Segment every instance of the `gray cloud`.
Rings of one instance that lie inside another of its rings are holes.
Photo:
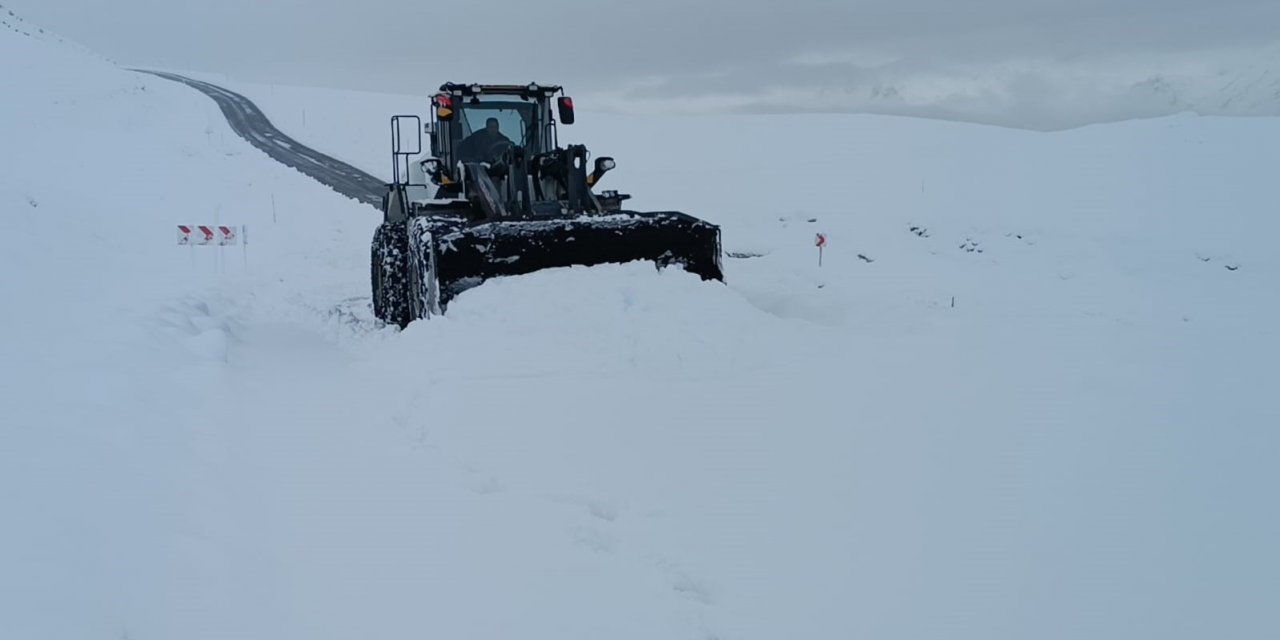
[[[674,96],[736,109],[787,110],[785,100],[749,100],[785,90],[827,97],[795,108],[865,110],[871,97],[886,109],[913,103],[905,94],[933,94],[939,100],[978,99],[985,88],[1001,92],[1035,82],[1033,69],[1047,70],[1039,91],[1054,91],[1054,83],[1090,68],[1105,76],[1119,65],[1133,69],[1130,85],[1162,72],[1188,72],[1187,56],[1209,57],[1252,49],[1263,51],[1280,33],[1280,2],[1265,0],[1079,0],[1068,2],[1025,0],[792,0],[650,0],[626,3],[579,0],[469,0],[465,2],[366,0],[220,0],[216,2],[171,0],[7,0],[23,14],[124,63],[227,73],[241,80],[315,85],[421,94],[446,80],[561,82],[580,94],[611,96],[611,103]],[[969,78],[975,84],[958,93],[939,90]],[[994,89],[1001,73],[1015,81]]]

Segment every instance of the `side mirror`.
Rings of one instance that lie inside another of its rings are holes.
[[[453,183],[444,172],[444,164],[439,158],[428,158],[421,161],[419,165],[428,179],[434,184],[439,185],[445,185]]]
[[[559,120],[562,124],[569,125],[574,124],[574,107],[572,98],[568,97],[559,97],[557,103]]]

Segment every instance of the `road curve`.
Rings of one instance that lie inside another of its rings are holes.
[[[276,129],[262,111],[246,97],[213,84],[171,73],[138,69],[137,71],[187,85],[205,94],[217,103],[235,133],[277,161],[291,167],[348,197],[380,209],[382,197],[386,190],[384,181],[336,159],[305,146]]]

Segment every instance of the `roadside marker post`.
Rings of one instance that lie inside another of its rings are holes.
[[[247,254],[247,225],[177,225],[177,245],[190,247],[193,267],[195,266],[195,246],[218,246],[216,257],[217,272],[223,273],[225,265],[225,258],[224,247],[229,246],[240,245],[242,249],[242,261],[246,272],[248,267]]]

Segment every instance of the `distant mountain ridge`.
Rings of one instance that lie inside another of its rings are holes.
[[[985,68],[926,69],[895,63],[876,66],[860,66],[844,62],[787,63],[751,73],[776,78],[765,87],[737,73],[716,78],[714,85],[673,79],[598,95],[593,102],[614,110],[635,112],[870,113],[963,121],[1034,130],[1059,130],[1100,123],[1190,113],[1221,116],[1280,116],[1280,48],[1280,44],[1251,51],[1233,53],[1215,64],[1184,52],[1160,62],[1119,60],[1012,62]],[[671,95],[686,95],[681,100],[671,100]]]

